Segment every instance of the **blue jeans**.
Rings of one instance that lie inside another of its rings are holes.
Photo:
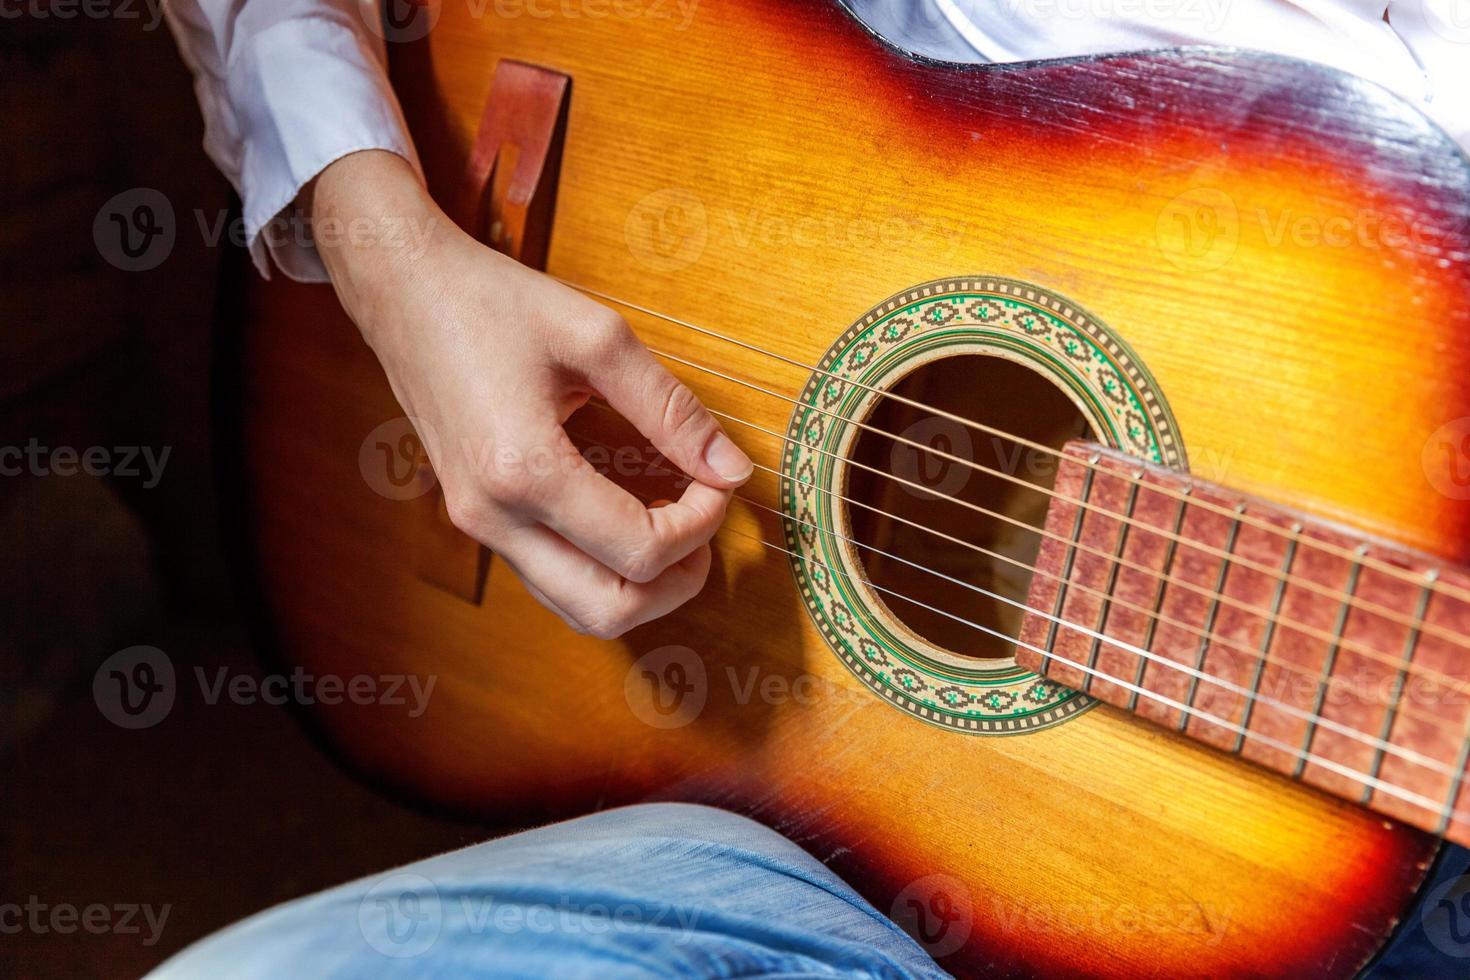
[[[199,942],[164,963],[152,977],[443,977],[478,976],[546,978],[784,977],[938,978],[947,976],[917,944],[820,863],[787,839],[752,821],[714,808],[681,804],[649,804],[613,810],[472,846],[271,908]]]

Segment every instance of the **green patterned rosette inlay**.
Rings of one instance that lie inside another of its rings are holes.
[[[1017,734],[1059,723],[1094,705],[1094,700],[1018,667],[1013,661],[965,661],[932,647],[911,633],[895,631],[874,609],[879,597],[867,587],[840,509],[847,456],[864,420],[884,390],[919,364],[947,355],[988,354],[1027,364],[1060,386],[1083,412],[1099,439],[1140,457],[1182,468],[1185,461],[1176,423],[1153,380],[1131,349],[1088,313],[1054,293],[1023,282],[993,277],[932,281],[884,301],[853,325],[829,350],[807,384],[789,425],[781,485],[785,537],[800,593],[819,630],[845,665],[873,691],[900,709],[930,723],[973,734]]]

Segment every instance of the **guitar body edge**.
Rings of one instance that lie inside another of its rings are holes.
[[[1445,225],[1465,220],[1470,176],[1429,125],[1371,87],[1278,60],[1188,52],[980,71],[914,63],[879,45],[834,5],[744,0],[701,8],[683,26],[656,17],[475,19],[449,4],[426,41],[394,50],[394,76],[435,193],[453,194],[497,59],[511,57],[569,73],[573,88],[548,271],[812,364],[856,319],[885,297],[944,275],[999,275],[1057,290],[1098,316],[1131,345],[1170,402],[1191,461],[1235,485],[1462,562],[1470,557],[1470,508],[1428,479],[1421,451],[1438,428],[1470,415],[1470,276],[1463,265],[1376,240],[1314,246],[1291,230],[1363,211]],[[878,698],[836,657],[797,596],[787,558],[757,542],[784,540],[775,516],[736,501],[704,595],[684,609],[612,643],[571,635],[495,560],[478,606],[426,584],[414,573],[419,510],[369,472],[375,432],[402,416],[374,360],[326,286],[252,282],[239,339],[244,500],[265,606],[286,660],[319,675],[409,675],[434,684],[425,709],[383,704],[322,707],[317,718],[353,764],[419,798],[516,823],[655,798],[725,805],[777,827],[843,874],[886,914],[908,915],[946,967],[960,976],[1351,976],[1372,958],[1403,915],[1435,852],[1436,840],[1102,707],[1015,737],[975,736],[924,723]],[[659,321],[629,318],[649,344],[787,393],[802,390],[806,373]],[[699,674],[700,706],[672,719],[651,713],[640,666],[672,657]],[[688,371],[683,376],[709,405],[784,432],[791,405]],[[1229,223],[1228,245],[1179,239],[1173,218],[1180,202],[1214,206]],[[773,439],[732,429],[756,460],[776,466]],[[774,505],[778,481],[760,471],[746,491]]]

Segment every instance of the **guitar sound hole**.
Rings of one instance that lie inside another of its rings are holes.
[[[924,568],[1024,604],[1041,536],[981,510],[998,513],[1038,529],[1044,523],[1057,457],[948,418],[943,412],[1056,449],[1073,438],[1090,437],[1090,427],[1074,402],[1049,379],[1022,364],[994,356],[962,355],[930,362],[905,375],[891,391],[931,409],[920,409],[891,398],[880,398],[864,424],[928,448],[924,450],[873,431],[862,431],[854,445],[844,494],[865,506],[845,505],[852,539],[866,546],[854,550],[874,590],[874,602],[928,643],[965,658],[996,660],[1013,656],[1013,644],[899,597],[906,596],[1013,638],[1020,629],[1021,609],[913,566]],[[994,474],[995,469],[1036,486],[1022,486]],[[899,478],[891,479],[862,468],[868,467]]]

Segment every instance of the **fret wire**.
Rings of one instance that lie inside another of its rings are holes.
[[[1086,627],[1030,607],[1024,602],[1001,595],[919,563],[782,512],[776,508],[737,494],[736,497],[781,519],[801,524],[845,543],[871,552],[1050,621],[1054,626],[1097,639],[1121,650],[1246,698],[1253,698],[1269,706],[1309,721],[1315,721],[1299,708],[1257,693],[1253,694],[1245,688],[1223,678],[1190,668],[1163,655],[1095,632]],[[1448,775],[1450,771],[1445,765],[1422,755],[1411,749],[1392,747],[1395,755],[1405,759],[1411,764],[1443,771]],[[1325,726],[1345,737],[1370,745],[1376,744],[1372,736],[1348,726],[1323,719]],[[1094,670],[1095,674],[1105,680],[1128,688],[1127,684],[1110,674]],[[927,608],[921,601],[907,596],[898,596],[902,600]],[[1019,638],[1006,636],[1012,643],[1034,649]],[[949,618],[956,619],[956,615],[944,612]],[[1067,664],[1076,662],[1057,657]]]
[[[1114,551],[1115,558],[1110,567],[1108,579],[1094,632],[1098,635],[1093,638],[1088,655],[1088,665],[1096,668],[1102,640],[1112,606],[1112,597],[1116,591],[1120,568],[1119,562],[1126,547],[1131,525],[1120,521],[1118,537]],[[1135,481],[1130,487],[1126,509],[1127,515],[1131,517],[1135,511],[1137,498],[1141,483]],[[1090,693],[1091,689],[1092,675],[1085,677],[1084,693]]]
[[[1432,586],[1438,574],[1431,570],[1422,586],[1414,615],[1414,622],[1406,637],[1403,659],[1396,675],[1389,704],[1387,708],[1379,739],[1384,744],[1376,747],[1370,774],[1377,778],[1381,770],[1385,756],[1384,748],[1388,743],[1396,718],[1397,708],[1402,696],[1403,687],[1421,636],[1420,625],[1424,622],[1432,593]],[[1372,798],[1373,786],[1365,786],[1362,802],[1365,806]]]
[[[1043,645],[1047,651],[1054,649],[1060,619],[1064,610],[1066,597],[1075,562],[1086,510],[1080,507],[1076,511],[1068,549],[1060,576],[1057,595],[1053,609],[1053,618],[1050,622],[1046,641]],[[1090,499],[1093,487],[1096,470],[1089,467],[1084,473],[1080,496],[1084,499]],[[1048,670],[1050,655],[1044,652],[1037,672],[1043,675],[1048,675]]]
[[[1447,832],[1453,818],[1459,815],[1457,804],[1465,773],[1466,766],[1470,763],[1470,720],[1467,720],[1461,745],[1450,784],[1441,812],[1441,820],[1434,833],[1443,837]]]
[[[1017,644],[1088,673],[1086,664],[1054,653],[1049,654],[1040,648],[952,613],[851,574],[844,569],[837,569],[810,556],[803,555],[755,535],[729,528],[730,532],[809,564],[815,564],[855,582],[951,619],[976,630]],[[1235,723],[1155,692],[1141,691],[1141,695],[1186,713],[1203,722],[1234,731],[1240,731]],[[1403,799],[1416,807],[1434,812],[1440,809],[1439,803],[1412,791],[1391,784],[1381,783],[1387,794]],[[1359,783],[1374,778],[1331,759],[1306,753],[1305,757],[1311,762]],[[1259,740],[1290,754],[1300,754],[1298,750],[1269,736],[1257,734]],[[1106,680],[1126,688],[1132,686],[1126,680],[1104,676]]]
[[[920,523],[882,510],[871,505],[807,481],[802,480],[797,482],[803,485],[811,486],[819,492],[849,504],[881,515],[964,548],[1054,580],[1062,578],[1058,573],[1023,562],[1015,558],[954,537]],[[1214,644],[1258,656],[1241,643],[1211,632],[1202,632],[1200,628],[1165,615],[1158,611],[1151,613],[1142,606],[1114,597],[1113,604],[1125,606],[1142,614],[1154,617],[1191,635],[1203,637]],[[1435,676],[1443,679],[1455,691],[1470,690],[1470,686],[1452,677],[1432,671],[1426,672],[1420,671],[1415,676]],[[1187,664],[1155,655],[1155,659],[1167,667],[1188,671]],[[1413,712],[1435,727],[1451,727],[1435,716],[1422,712]],[[1165,584],[1184,585],[1201,595],[1209,594],[1204,588],[1167,577]],[[1101,590],[1074,581],[1071,585],[1077,590],[1102,597]],[[755,462],[755,467],[784,480],[785,476],[780,470]],[[611,407],[595,399],[588,404],[610,414],[615,413]],[[1306,672],[1290,661],[1279,664],[1285,669],[1300,673]],[[1363,654],[1371,659],[1383,660],[1383,656],[1375,651],[1367,651]],[[1039,610],[1032,610],[1040,617],[1055,621],[1055,617]],[[1332,638],[1326,631],[1313,629],[1329,642]],[[1057,533],[1054,539],[1068,543],[1072,543],[1065,537]],[[809,447],[819,453],[831,453],[818,447]],[[749,498],[736,494],[738,498],[754,504]],[[1357,649],[1349,643],[1344,643],[1344,649]],[[780,517],[786,518],[786,513],[772,510]],[[1288,628],[1288,622],[1281,621],[1281,628]],[[1084,469],[1084,477],[1093,472],[1089,469]],[[1144,569],[1150,574],[1161,574],[1155,571]],[[753,426],[762,431],[770,432],[758,426]],[[874,468],[875,473],[883,472]],[[882,474],[894,479],[890,474]],[[760,508],[765,506],[757,503]],[[1336,684],[1335,680],[1328,683]],[[1308,717],[1303,713],[1302,718]]]
[[[805,404],[801,400],[674,354],[650,347],[650,352],[657,356],[731,382],[838,421],[912,447],[921,452],[961,464],[973,470],[1011,482],[1047,497],[1097,511],[1104,516],[1121,517],[1117,512],[1065,496],[997,468],[969,460],[827,409]],[[945,495],[936,495],[942,500],[1021,526],[1027,526],[1003,514],[963,499]],[[1374,604],[1365,604],[1366,610],[1405,624],[1396,610]],[[1275,576],[1275,570],[1244,557],[1233,557],[1234,561],[1244,567]],[[1219,550],[1197,541],[1183,540],[1183,545],[1213,556],[1227,558]],[[1309,581],[1297,583],[1330,599],[1339,598],[1333,591]],[[712,414],[768,432],[772,431],[732,415],[709,409]],[[1448,641],[1470,648],[1464,638],[1447,633]],[[1100,457],[1095,457],[1084,464],[1091,468],[1101,468]],[[1244,610],[1259,614],[1264,611],[1252,606],[1242,606]],[[1320,551],[1327,551],[1322,541],[1313,545]],[[1272,526],[1253,519],[1252,526]],[[1053,449],[1052,453],[1065,460],[1060,451]],[[1177,495],[1179,491],[1168,488],[1170,495]],[[849,378],[842,383],[857,384]],[[787,438],[777,433],[771,432],[781,438]],[[1210,508],[1218,510],[1218,504]]]
[[[1093,635],[1090,629],[1065,620],[1053,617],[1022,602],[987,590],[913,561],[818,526],[751,498],[736,494],[737,498],[782,520],[800,523],[838,539],[1004,603],[1057,623],[1061,627],[1086,635]],[[876,590],[889,592],[902,600],[932,611],[1041,654],[1043,650],[1020,639],[974,623],[946,610],[937,609],[909,596],[869,583]],[[1105,642],[1180,672],[1191,672],[1188,666],[1120,640],[1102,637]],[[1388,747],[1393,753],[1417,765],[1450,773],[1449,768],[1410,749]],[[1346,737],[1369,744],[1375,741],[1366,733],[1324,719],[1323,723]],[[1246,689],[1221,678],[1194,671],[1194,676],[1243,696],[1250,695]],[[1309,721],[1309,716],[1293,706],[1265,697],[1260,697],[1265,703]],[[1128,690],[1132,686],[1120,679],[1104,673],[1092,672]],[[1077,661],[1046,654],[1076,666]],[[753,540],[764,540],[745,534]]]
[[[1328,684],[1335,670],[1336,661],[1346,630],[1346,626],[1352,610],[1351,599],[1356,593],[1363,567],[1360,561],[1355,560],[1350,564],[1347,584],[1344,590],[1344,597],[1335,620],[1332,641],[1325,656],[1311,715],[1313,719],[1320,718]],[[1302,748],[1304,753],[1310,751],[1319,726],[1312,720],[1305,733]],[[1304,772],[1306,756],[1299,757],[1292,778],[1300,779]],[[1358,547],[1359,553],[1366,553],[1367,545]]]
[[[1292,569],[1303,525],[1297,521],[1291,525],[1292,537],[1288,539],[1282,566],[1283,577],[1278,580],[1273,596],[1270,615],[1265,622],[1259,657],[1256,662],[1250,689],[1253,695],[1246,700],[1241,721],[1242,728],[1248,730],[1255,701],[1258,696],[1274,635],[1278,617],[1283,601],[1287,585],[1287,576]],[[1238,737],[1233,751],[1238,754],[1243,751],[1245,736],[1244,730]]]
[[[829,371],[779,353],[619,297],[598,289],[569,280],[550,273],[550,277],[568,287],[617,305],[773,359],[805,371],[822,375],[875,394],[948,419],[964,426],[988,433],[1051,455],[1060,456],[1062,452],[1055,448],[903,396],[893,391],[877,388],[854,379],[844,379]],[[1317,540],[1313,545],[1318,551],[1348,559],[1352,555],[1344,548]],[[1375,559],[1371,563],[1376,569],[1404,580],[1410,580],[1405,572],[1389,563]],[[1446,595],[1470,602],[1470,590],[1439,584]],[[651,353],[679,361],[700,370],[718,373],[695,362],[684,360],[649,347]],[[1228,517],[1227,511],[1220,506],[1207,501],[1202,505],[1215,512]],[[1267,522],[1251,521],[1253,525],[1274,533],[1280,532]],[[1162,489],[1167,495],[1177,496],[1180,490]],[[745,384],[737,379],[719,375],[730,381]],[[1464,641],[1451,637],[1451,641],[1464,645]],[[935,452],[930,446],[926,451]]]
[[[1029,532],[1070,544],[1074,544],[1064,537],[1043,527],[1038,527],[967,501],[953,498],[941,498],[953,502],[973,511],[998,519]],[[897,483],[931,493],[928,489],[919,484],[873,466],[847,459],[840,454],[818,446],[806,446],[810,451],[836,459],[842,459],[849,465]],[[715,409],[709,409],[711,414],[764,433],[786,443],[795,442],[790,437],[755,423]],[[1325,630],[1294,620],[1281,619],[1280,628],[1292,630],[1302,635],[1321,639],[1332,643],[1332,638]],[[1224,604],[1249,614],[1263,616],[1267,612],[1263,608],[1241,602],[1233,597],[1223,597]],[[1170,577],[1166,583],[1213,599],[1204,586]],[[1389,663],[1382,653],[1348,640],[1345,648],[1361,653],[1367,658]],[[1439,674],[1455,689],[1470,693],[1470,684],[1448,675]],[[1157,571],[1124,559],[1123,564],[1145,574],[1156,575]],[[1079,543],[1074,545],[1085,552],[1109,558],[1106,552]],[[1332,593],[1314,586],[1311,590],[1332,598],[1341,597],[1342,593]],[[592,406],[611,412],[615,410],[599,401],[591,401]],[[780,478],[785,475],[780,471],[769,467],[757,466]],[[1229,641],[1215,636],[1214,640],[1228,646],[1235,646]],[[1197,634],[1196,628],[1184,627]],[[1008,556],[999,560],[1012,561]],[[1463,639],[1453,641],[1463,645]],[[895,516],[885,513],[889,518]],[[1088,472],[1093,472],[1089,466]]]
[[[1236,516],[1232,520],[1216,583],[1206,617],[1204,631],[1195,659],[1195,671],[1203,671],[1203,666],[1210,643],[1209,636],[1214,632],[1221,598],[1231,566],[1230,556],[1234,550],[1241,524],[1240,517],[1245,509],[1245,505],[1241,504],[1236,507]],[[1187,704],[1193,707],[1198,687],[1198,677],[1192,676],[1188,689]],[[1181,732],[1187,731],[1189,719],[1188,715],[1181,715],[1177,728]]]
[[[1173,536],[1168,542],[1158,578],[1151,614],[1147,622],[1144,640],[1140,645],[1143,649],[1152,650],[1163,607],[1167,578],[1172,572],[1179,537],[1182,531],[1192,488],[1186,487],[1180,497],[1173,524]],[[1138,688],[1143,685],[1147,661],[1144,657],[1139,659],[1133,682]],[[1139,696],[1136,691],[1130,694],[1127,710],[1136,711]]]

